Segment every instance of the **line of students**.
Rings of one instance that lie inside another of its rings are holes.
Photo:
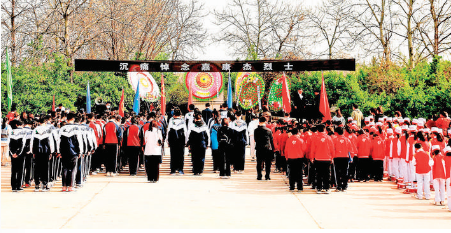
[[[12,159],[11,174],[11,186],[13,191],[20,191],[31,186],[31,182],[34,181],[35,187],[35,191],[49,191],[59,177],[62,177],[63,187],[69,191],[73,191],[75,184],[81,187],[86,180],[91,164],[91,156],[96,147],[94,132],[86,123],[85,118],[76,118],[74,114],[69,114],[67,118],[67,123],[62,124],[61,128],[57,128],[50,124],[52,117],[43,115],[37,120],[38,126],[32,129],[33,122],[29,121],[23,122],[19,120],[14,120],[10,122],[12,129],[10,140],[10,154]]]

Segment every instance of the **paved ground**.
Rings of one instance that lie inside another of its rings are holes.
[[[177,176],[162,175],[159,183],[147,183],[143,176],[131,177],[124,174],[116,177],[106,177],[104,173],[89,177],[85,187],[73,193],[62,193],[60,181],[49,193],[35,193],[31,188],[17,194],[10,191],[10,167],[2,167],[1,188],[1,229],[35,228],[68,229],[94,229],[103,228],[110,229],[133,228],[257,228],[267,229],[290,228],[411,228],[451,228],[451,213],[442,207],[431,205],[432,200],[416,200],[409,195],[403,194],[391,182],[375,183],[351,183],[348,193],[317,194],[307,186],[303,193],[289,193],[285,178],[279,174],[273,174],[271,181],[257,181],[254,165],[249,163],[244,174],[233,174],[230,180],[219,179],[215,173],[208,172],[199,178],[191,175]]]

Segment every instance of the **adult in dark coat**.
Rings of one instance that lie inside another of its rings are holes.
[[[291,114],[292,117],[297,118],[297,119],[300,123],[302,118],[303,120],[304,116],[305,109],[306,103],[306,98],[304,94],[302,89],[299,89],[297,92],[293,93],[292,99],[293,101],[293,106]]]
[[[210,108],[210,103],[206,103],[205,105],[206,107],[207,108],[202,111],[202,117],[205,123],[208,123],[210,118],[212,117],[212,110]]]
[[[262,180],[262,169],[263,161],[265,164],[265,168],[266,172],[265,177],[266,180],[270,180],[270,173],[272,160],[274,159],[274,147],[272,131],[266,127],[266,117],[260,117],[258,127],[254,131],[255,147],[256,151],[257,163],[257,180]]]

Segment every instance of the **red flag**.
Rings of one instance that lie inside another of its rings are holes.
[[[161,107],[161,115],[163,116],[165,115],[166,107],[166,99],[165,95],[164,80],[163,74],[161,74],[161,105],[160,103]]]
[[[282,93],[283,111],[286,113],[290,113],[291,111],[291,106],[290,93],[287,80],[287,78],[284,73],[283,76]]]
[[[124,90],[122,90],[121,101],[120,99],[119,108],[119,115],[123,117],[124,117]]]
[[[193,100],[192,99],[192,86],[191,88],[192,84],[190,79],[189,81],[189,91],[188,106],[188,111],[192,111],[189,109],[189,105],[191,105]]]
[[[320,96],[320,100],[319,111],[323,114],[323,118],[322,122],[333,119],[331,117],[327,94],[326,92],[324,79],[323,72],[322,74],[322,83]]]
[[[53,100],[52,107],[52,111],[56,111],[55,108],[55,97],[53,94]]]

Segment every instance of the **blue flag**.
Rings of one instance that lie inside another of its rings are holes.
[[[138,82],[137,88],[134,99],[133,110],[136,114],[137,115],[139,114],[140,108],[140,102],[139,91],[139,87],[140,83]]]
[[[228,108],[232,108],[233,98],[232,92],[231,79],[230,74],[229,72],[228,84],[228,88],[227,95],[228,93],[227,102]]]
[[[86,113],[89,113],[87,114],[91,113],[91,100],[90,93],[89,82],[88,80],[87,90],[86,105]]]

